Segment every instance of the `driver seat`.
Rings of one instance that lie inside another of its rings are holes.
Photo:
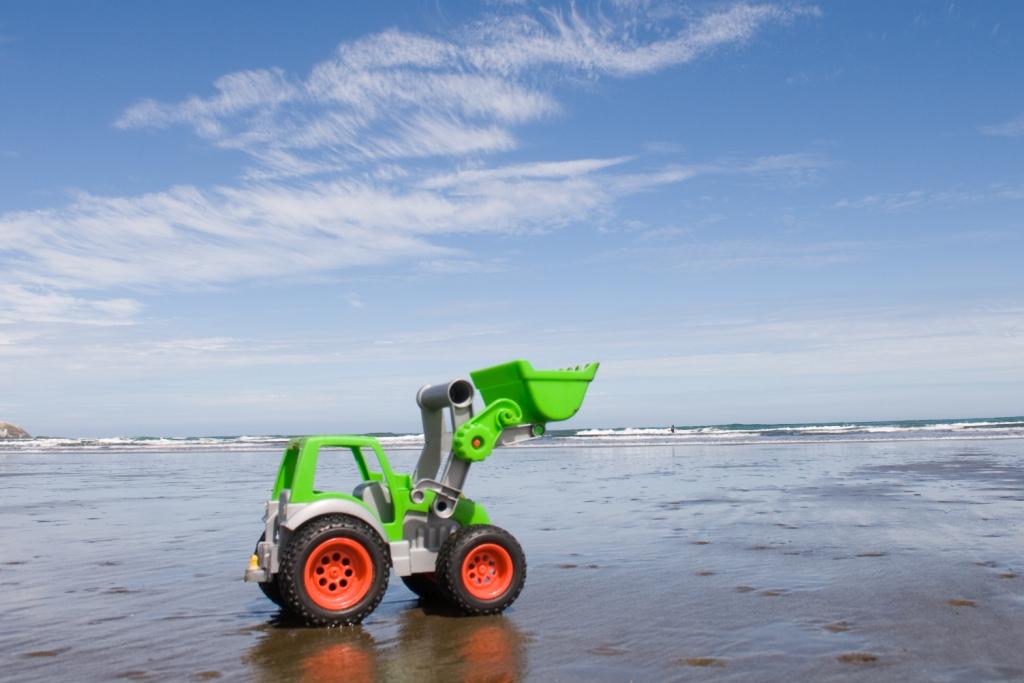
[[[353,496],[362,501],[372,510],[376,513],[383,523],[389,523],[394,521],[394,508],[389,491],[377,481],[365,481],[354,487]]]

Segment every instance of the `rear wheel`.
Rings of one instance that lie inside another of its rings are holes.
[[[526,574],[525,556],[519,544],[511,534],[501,528],[489,525],[477,525],[463,528],[450,536],[441,547],[437,561],[437,574],[441,588],[446,597],[463,612],[471,615],[494,614],[501,612],[516,600],[524,585]]]
[[[359,623],[375,609],[386,591],[390,569],[389,550],[381,536],[362,520],[346,515],[326,515],[306,523],[291,537],[282,555],[278,577],[278,588],[286,605],[311,625],[349,625]]]

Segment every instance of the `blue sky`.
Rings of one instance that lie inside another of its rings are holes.
[[[415,389],[514,357],[553,368],[595,359],[604,364],[575,426],[829,421],[1021,414],[1024,367],[1024,6],[1014,2],[661,3],[624,1],[597,4],[303,3],[301,10],[279,3],[6,2],[0,12],[0,416],[41,434],[90,435],[350,432],[417,429]]]

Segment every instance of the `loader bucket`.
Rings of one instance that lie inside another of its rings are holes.
[[[579,410],[590,382],[594,378],[599,364],[595,362],[581,367],[548,371],[536,370],[526,360],[518,360],[469,373],[487,405],[503,397],[515,401],[523,411],[523,424],[542,424],[569,419]]]

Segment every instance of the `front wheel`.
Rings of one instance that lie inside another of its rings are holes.
[[[477,525],[462,528],[446,539],[438,554],[436,574],[444,594],[463,612],[470,615],[498,614],[512,604],[520,594],[526,578],[526,560],[521,547],[512,535],[501,528],[489,525]]]
[[[323,626],[350,625],[359,623],[374,610],[381,600],[387,588],[390,570],[390,557],[388,548],[378,533],[362,520],[346,515],[325,515],[304,524],[290,539],[281,557],[278,586],[284,602],[310,625]]]

